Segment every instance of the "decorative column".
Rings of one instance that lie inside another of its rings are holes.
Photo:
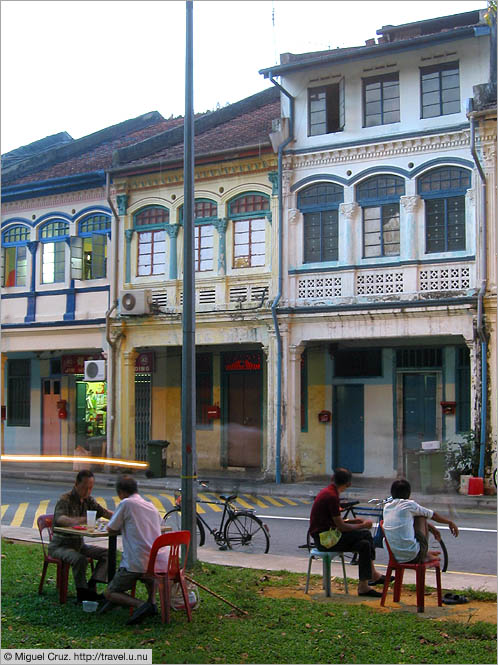
[[[121,372],[121,385],[119,410],[117,416],[120,425],[119,429],[121,433],[121,449],[120,453],[123,459],[135,459],[135,364],[138,353],[135,349],[122,353]]]
[[[128,229],[123,233],[125,234],[126,248],[125,253],[126,251],[125,264],[125,281],[130,284],[131,280],[131,244],[134,232],[134,229]]]
[[[167,224],[166,227],[166,231],[168,234],[170,239],[169,258],[169,279],[176,280],[178,276],[177,263],[177,237],[181,226],[177,224],[171,225]]]
[[[357,262],[357,258],[355,255],[355,244],[356,232],[354,219],[359,211],[360,207],[357,203],[343,203],[339,205],[339,239],[343,238],[339,248],[339,260],[346,265],[351,266]]]
[[[278,171],[272,171],[267,174],[270,182],[272,186],[272,196],[278,196]]]
[[[218,275],[223,276],[226,274],[226,232],[228,221],[226,218],[219,218],[214,220],[213,221],[213,225],[216,229],[218,233],[219,237],[218,265]]]
[[[298,475],[298,471],[301,467],[297,452],[297,442],[301,428],[301,358],[304,347],[302,344],[296,345],[290,344],[288,348],[288,370],[287,393],[287,412],[288,422],[286,428],[288,432],[288,463],[289,481],[295,481]]]
[[[401,208],[404,212],[400,216],[400,258],[404,260],[413,260],[417,258],[418,254],[418,231],[416,215],[416,211],[421,199],[419,195],[412,195],[408,196],[401,196],[400,199]]]
[[[37,270],[36,261],[36,255],[39,241],[31,241],[26,243],[31,255],[31,269],[30,290],[27,299],[27,310],[24,322],[29,323],[35,321],[36,315],[36,274]]]

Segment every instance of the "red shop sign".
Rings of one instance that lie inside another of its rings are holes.
[[[87,355],[75,355],[63,355],[61,360],[62,372],[64,374],[84,374],[84,362],[88,360],[94,360],[101,359],[101,354]]]
[[[225,371],[248,371],[246,370],[254,371],[261,370],[261,354],[257,352],[254,353],[231,354],[226,356],[225,355],[224,366]]]
[[[154,352],[143,352],[138,355],[135,362],[135,373],[152,373],[154,370]]]

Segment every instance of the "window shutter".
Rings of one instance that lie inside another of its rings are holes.
[[[339,127],[341,130],[344,129],[345,123],[345,80],[343,77],[339,82]]]
[[[107,235],[103,234],[92,234],[92,279],[103,278],[106,276],[105,256],[105,252],[107,240]]]
[[[71,268],[71,279],[83,279],[83,238],[76,236],[71,236],[70,240]]]

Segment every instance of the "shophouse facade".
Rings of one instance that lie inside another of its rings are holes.
[[[483,426],[487,448],[496,450],[496,234],[496,94],[486,113],[468,114],[467,100],[474,97],[474,85],[490,83],[490,28],[479,11],[400,26],[383,27],[365,46],[299,55],[283,54],[279,65],[259,72],[280,86],[287,140],[282,159],[283,293],[277,309],[283,346],[282,389],[285,413],[281,441],[283,475],[289,478],[327,474],[338,464],[364,476],[391,477],[399,473],[416,478],[422,441],[451,441],[473,430],[478,440]],[[487,199],[483,199],[481,167],[487,181]],[[483,229],[484,208],[487,216],[487,231]]]

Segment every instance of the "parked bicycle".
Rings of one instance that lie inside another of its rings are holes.
[[[361,506],[359,500],[345,501],[341,501],[342,519],[354,518],[358,516],[369,518],[373,523],[373,540],[375,548],[379,549],[383,547],[384,536],[380,523],[383,518],[383,509],[385,504],[392,500],[391,496],[383,499],[372,498],[367,503],[372,505]],[[448,553],[443,539],[437,540],[429,529],[428,546],[428,550],[436,551],[440,551],[441,572],[446,572],[448,564]],[[345,556],[351,556],[350,563],[355,566],[358,562],[358,553],[345,553]],[[307,536],[307,545],[309,551],[314,547],[314,541],[308,529]]]
[[[267,525],[249,509],[240,510],[232,504],[237,498],[237,495],[220,495],[220,501],[201,500],[197,499],[197,503],[223,506],[223,510],[218,528],[212,528],[204,518],[197,512],[196,519],[197,546],[200,547],[204,545],[206,537],[206,529],[211,535],[220,549],[228,549],[248,553],[268,553],[270,542],[269,530]],[[164,515],[163,522],[172,525],[174,530],[181,530],[181,490],[176,490],[175,495],[176,506]],[[207,482],[198,481],[202,487],[207,487]]]

